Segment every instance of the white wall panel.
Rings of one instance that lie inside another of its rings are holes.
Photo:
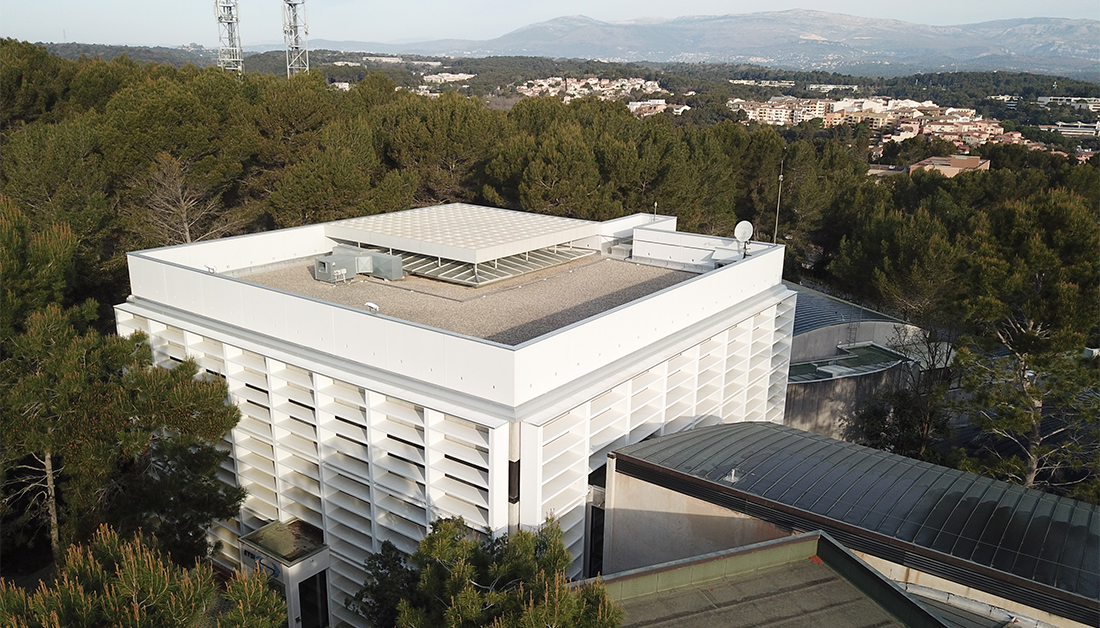
[[[215,267],[218,273],[314,255],[331,250],[332,242],[325,237],[323,224],[201,242],[140,252],[141,255],[202,270],[208,265]]]
[[[661,292],[523,345],[516,350],[516,403],[523,403],[651,344],[656,340],[672,334],[752,297],[777,284],[781,275],[783,256],[782,249],[774,249],[769,252],[701,276]],[[593,351],[591,347],[600,347],[602,351]]]
[[[237,282],[229,281],[206,281],[201,284],[205,315],[216,320],[241,320],[244,316],[246,307],[253,307],[250,303],[246,305],[242,298],[245,292],[244,287]]]
[[[201,275],[193,270],[173,265],[164,265],[163,269],[166,301],[174,304],[181,309],[203,313],[202,298]]]
[[[166,302],[166,293],[164,279],[164,269],[167,265],[132,254],[127,256],[128,267],[132,294],[160,302]]]
[[[471,341],[465,338],[446,335],[443,339],[443,378],[430,380],[448,388],[479,396],[486,399],[510,405],[516,404],[515,374],[516,364],[514,351],[508,348],[491,344]]]
[[[294,339],[285,337],[287,331],[285,305],[288,299],[287,295],[258,287],[239,285],[242,292],[242,302],[248,305],[243,310],[244,321],[225,321],[231,324],[236,324],[252,331],[293,342]]]
[[[444,380],[445,348],[444,335],[425,328],[388,322],[387,329],[383,337],[386,349],[382,368],[403,374],[423,381],[440,382]]]
[[[285,333],[287,338],[298,344],[316,349],[328,353],[334,353],[334,337],[333,314],[335,308],[323,303],[311,300],[297,298],[285,300],[285,318],[286,322]]]

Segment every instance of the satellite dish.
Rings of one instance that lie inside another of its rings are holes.
[[[735,226],[734,235],[737,240],[747,243],[752,237],[754,230],[752,224],[748,221],[741,221]]]

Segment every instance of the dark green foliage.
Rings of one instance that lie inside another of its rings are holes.
[[[122,57],[145,63],[165,64],[175,66],[182,66],[190,64],[200,67],[215,65],[217,60],[217,49],[200,49],[130,46],[108,45],[82,43],[46,43],[45,48],[54,54],[66,59],[77,60],[84,58],[91,58],[97,60],[113,61]]]
[[[67,311],[51,304],[27,317],[24,333],[11,339],[10,351],[0,365],[0,380],[6,393],[0,401],[0,422],[6,445],[0,453],[5,516],[16,515],[4,525],[5,537],[25,529],[46,528],[56,557],[67,543],[87,537],[106,516],[106,491],[132,468],[140,468],[144,459],[162,463],[178,462],[182,453],[171,448],[156,450],[158,439],[185,436],[184,446],[194,446],[198,455],[235,425],[240,415],[236,407],[227,404],[227,389],[221,380],[197,380],[194,362],[184,362],[172,370],[152,367],[151,350],[140,335],[124,338],[102,335],[86,326],[93,317],[93,303]],[[213,488],[210,506],[218,505],[216,512],[186,513],[187,504],[166,504],[164,511],[144,514],[149,523],[166,522],[203,527],[226,512],[239,495],[208,483],[193,485],[196,495],[187,499],[201,501],[200,488]],[[201,458],[165,472],[166,483],[199,479],[213,471],[214,460]],[[182,527],[171,532],[191,553],[202,550],[192,540],[199,531]]]
[[[913,388],[899,387],[878,396],[858,409],[848,420],[845,437],[852,442],[912,458],[943,464],[945,459],[931,446],[937,441],[945,437],[948,432],[948,416],[941,397],[922,394]]]
[[[73,269],[72,260],[78,239],[66,223],[35,229],[11,199],[0,197],[0,277],[3,277],[2,302],[0,309],[0,355],[6,356],[11,342],[24,331],[27,316],[53,303],[64,303],[66,299],[66,288],[72,278]]]
[[[955,366],[963,373],[963,385],[969,396],[960,405],[972,424],[987,435],[974,444],[975,455],[966,461],[963,469],[1027,486],[1069,495],[1096,504],[1100,498],[1100,399],[1097,393],[1097,383],[1100,379],[1100,359],[1084,359],[1072,353],[1050,352],[999,357],[962,350]]]
[[[392,545],[383,544],[383,552],[367,560],[368,579],[351,605],[381,627],[426,628],[437,627],[461,628],[539,626],[567,626],[613,628],[621,623],[622,611],[616,607],[599,582],[570,587],[563,575],[571,560],[564,544],[560,528],[551,520],[536,531],[522,531],[492,541],[471,530],[460,518],[438,520],[412,556],[406,562]]]
[[[371,554],[365,561],[367,576],[362,588],[354,599],[345,600],[346,605],[363,616],[376,628],[391,628],[396,625],[398,614],[398,606],[402,599],[413,601],[413,606],[418,606],[419,594],[417,587],[419,582],[419,573],[417,569],[406,564],[405,556],[390,541],[383,541],[380,552]]]
[[[64,98],[66,89],[75,69],[73,65],[47,52],[44,48],[11,39],[0,39],[0,130],[4,130],[41,119],[49,119],[54,110]]]
[[[125,250],[408,208],[420,204],[461,201],[600,220],[646,211],[675,215],[681,230],[729,237],[740,219],[754,222],[758,239],[786,244],[786,278],[822,282],[928,328],[941,345],[963,332],[993,340],[1009,321],[1035,320],[1062,351],[1079,350],[1096,318],[1096,201],[1100,183],[1100,157],[1089,163],[1025,147],[987,145],[976,149],[993,167],[948,179],[932,171],[877,180],[866,175],[871,130],[864,125],[823,128],[811,122],[786,130],[736,123],[724,103],[729,96],[764,99],[785,89],[729,84],[735,78],[799,81],[792,95],[809,97],[806,82],[858,84],[860,95],[875,93],[989,110],[989,94],[1100,96],[1096,84],[1014,73],[925,74],[901,79],[858,78],[823,72],[793,73],[746,65],[630,64],[519,58],[445,60],[444,71],[476,73],[468,92],[512,96],[508,84],[542,76],[639,76],[657,80],[694,108],[683,116],[632,117],[622,103],[548,98],[522,99],[506,114],[454,90],[434,100],[394,88],[418,82],[406,63],[383,77],[374,65],[348,93],[332,89],[321,72],[284,79],[281,53],[249,58],[257,70],[264,59],[278,66],[270,75],[250,72],[239,78],[214,69],[137,63],[127,58],[66,60],[24,43],[0,41],[0,126],[5,147],[0,172],[2,223],[5,313],[2,322],[5,352],[26,329],[33,310],[59,305],[51,315],[64,333],[57,356],[6,364],[6,378],[53,361],[58,370],[72,357],[66,343],[102,357],[108,342],[57,322],[91,297],[101,309],[126,298]],[[906,163],[950,151],[942,142],[914,140],[888,146],[884,161]],[[151,426],[104,470],[101,479],[133,467],[150,445]],[[1020,102],[1021,125],[1069,114],[1055,109],[1041,110]],[[82,508],[84,490],[67,484],[63,508]],[[110,329],[110,319],[80,310],[84,322]],[[341,57],[330,51],[314,58],[328,63]]]
[[[232,606],[230,610],[218,613],[214,609],[219,593],[210,566],[200,564],[188,570],[167,561],[150,540],[140,535],[127,539],[105,526],[97,530],[88,544],[69,546],[52,583],[43,585],[31,593],[0,579],[0,621],[14,628],[59,628],[63,626],[145,628],[187,628],[200,626],[274,628],[285,624],[286,604],[267,586],[265,573],[235,574],[221,594]]]
[[[950,156],[958,152],[954,144],[945,140],[923,136],[918,136],[898,142],[889,142],[884,145],[882,157],[878,161],[878,163],[894,165],[908,166],[933,156]]]
[[[119,474],[105,492],[102,504],[103,518],[124,535],[143,531],[156,537],[158,544],[178,565],[189,565],[210,555],[212,548],[206,536],[206,527],[214,520],[226,520],[238,516],[246,490],[223,483],[217,475],[220,464],[228,458],[228,454],[201,440],[184,436],[169,437],[154,434],[153,442],[133,460],[122,465]]]

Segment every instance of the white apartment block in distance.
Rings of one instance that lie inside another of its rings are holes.
[[[364,582],[363,560],[386,540],[411,553],[437,517],[461,515],[472,526],[498,536],[557,516],[574,559],[569,575],[581,576],[585,569],[591,478],[601,474],[608,452],[650,437],[706,425],[744,421],[782,422],[796,295],[781,283],[783,246],[678,232],[673,217],[639,214],[601,223],[462,204],[452,204],[130,253],[128,257],[132,296],[116,307],[118,331],[148,333],[158,363],[167,366],[192,357],[209,376],[223,376],[243,416],[224,444],[232,454],[223,476],[250,493],[238,520],[221,523],[211,533],[223,543],[217,561],[234,567],[259,550],[243,549],[238,539],[272,522],[304,521],[323,532],[329,620],[359,624],[342,603]],[[286,591],[296,618],[296,590]]]

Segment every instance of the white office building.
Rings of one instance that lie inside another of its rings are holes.
[[[677,232],[675,218],[641,214],[601,223],[459,204],[453,204],[131,253],[128,257],[132,296],[115,308],[119,333],[147,332],[158,363],[167,366],[190,356],[210,374],[224,377],[243,418],[224,443],[232,455],[223,479],[249,489],[241,517],[211,531],[223,544],[217,560],[229,566],[264,560],[260,541],[242,545],[240,536],[278,537],[259,529],[273,522],[303,521],[321,532],[324,551],[298,548],[322,574],[308,595],[284,580],[292,619],[307,615],[301,626],[360,622],[342,604],[363,583],[363,559],[387,540],[410,552],[437,517],[460,515],[472,526],[501,534],[557,516],[574,557],[572,576],[585,571],[593,472],[601,473],[608,452],[654,435],[725,422],[782,420],[796,295],[781,283],[782,246],[736,240]],[[300,564],[282,563],[298,582],[311,576]],[[327,590],[327,609],[314,598]]]

